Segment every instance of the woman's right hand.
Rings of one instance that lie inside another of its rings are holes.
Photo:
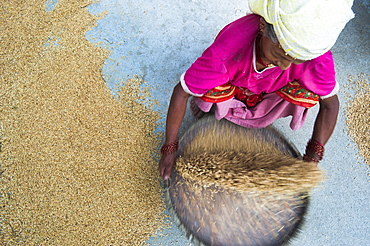
[[[172,94],[170,103],[167,115],[166,124],[166,139],[165,144],[170,145],[174,144],[177,139],[178,133],[184,117],[186,110],[187,102],[190,95],[185,92],[179,82],[175,87]],[[169,179],[172,168],[175,162],[176,155],[176,151],[171,152],[163,153],[159,162],[159,168],[160,176],[165,180]]]
[[[168,180],[170,176],[171,171],[175,161],[176,153],[172,153],[170,154],[162,155],[160,160],[159,163],[159,169],[160,175],[164,180]]]

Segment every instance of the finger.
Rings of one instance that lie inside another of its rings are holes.
[[[167,166],[167,168],[165,170],[164,180],[168,180],[170,176],[172,168],[172,166]]]
[[[199,110],[197,114],[197,119],[199,119],[203,117],[204,113],[203,111]]]
[[[161,167],[163,166],[159,166],[159,169],[160,177],[163,177],[164,173],[164,168]]]
[[[199,110],[199,109],[193,102],[190,107],[191,109],[192,114],[195,116]]]
[[[193,116],[198,119],[201,118],[203,112],[200,110],[198,106],[193,106],[192,108],[191,106]]]
[[[163,161],[162,158],[164,157],[162,157],[159,163],[158,169],[160,174],[160,177],[163,177],[165,168],[165,166],[162,161]]]

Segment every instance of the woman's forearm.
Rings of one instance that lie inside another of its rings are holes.
[[[181,125],[186,111],[187,102],[189,95],[182,88],[180,84],[177,84],[174,89],[172,95],[167,115],[166,124],[166,138],[165,143],[161,150],[162,155],[159,164],[159,169],[160,175],[165,180],[169,179],[171,171],[175,161],[175,156],[177,147],[177,143],[176,143],[179,131]],[[162,149],[165,148],[165,150]]]
[[[329,139],[333,132],[336,124],[339,110],[339,101],[337,96],[336,95],[329,98],[320,101],[320,108],[314,125],[314,129],[312,137],[314,139],[323,145],[325,145]]]
[[[186,111],[187,101],[190,95],[185,92],[182,88],[180,84],[177,84],[174,89],[173,92],[170,103],[167,115],[166,124],[166,137],[165,144],[169,144],[174,142],[177,138],[180,127],[184,118],[185,113]]]
[[[323,158],[324,152],[324,145],[327,143],[333,132],[336,124],[339,110],[339,101],[337,95],[320,101],[320,108],[314,126],[314,128],[311,140],[310,140],[307,145],[305,154],[302,158],[307,161],[319,162]]]

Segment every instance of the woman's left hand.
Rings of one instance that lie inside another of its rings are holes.
[[[336,124],[339,110],[339,104],[338,95],[333,96],[328,98],[320,101],[320,107],[318,115],[317,115],[311,140],[309,142],[307,146],[305,155],[304,160],[309,161],[314,161],[318,162],[322,159],[324,150],[324,145],[326,144],[333,132]],[[308,146],[311,144],[317,145],[319,146]]]

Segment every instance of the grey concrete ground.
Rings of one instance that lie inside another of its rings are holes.
[[[153,100],[160,101],[155,110],[160,112],[164,119],[172,89],[177,82],[179,77],[212,41],[219,30],[228,23],[244,15],[248,10],[247,1],[227,0],[154,0],[150,1],[138,0],[103,0],[89,7],[91,13],[109,12],[106,16],[98,22],[98,26],[87,34],[88,39],[110,49],[112,53],[105,65],[103,71],[109,87],[113,94],[121,81],[135,75],[142,76],[153,88]],[[370,68],[370,2],[366,0],[356,0],[353,9],[357,16],[346,27],[333,49],[337,72],[337,78],[342,88],[340,93],[342,106],[337,127],[330,141],[326,147],[326,156],[319,166],[326,171],[327,178],[322,187],[313,193],[305,222],[300,233],[288,244],[294,246],[325,246],[329,245],[344,246],[363,246],[370,245],[370,212],[369,201],[370,197],[369,168],[357,155],[357,147],[347,135],[344,110],[347,103],[345,96],[349,75],[356,76],[362,73],[369,74]],[[308,118],[306,125],[295,133],[289,129],[289,119],[281,119],[274,125],[279,129],[303,152],[311,133],[317,108],[314,108]],[[147,242],[151,245],[193,245],[186,238],[183,232],[174,225],[164,232],[160,232]],[[184,129],[193,119],[188,114]],[[157,131],[163,131],[163,127],[159,127]]]

